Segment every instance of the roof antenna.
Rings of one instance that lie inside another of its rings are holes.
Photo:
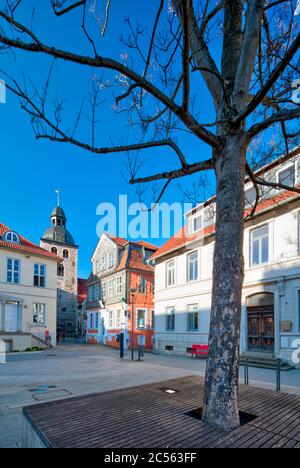
[[[58,190],[55,190],[55,192],[57,195],[57,207],[60,207],[60,190],[56,189]]]

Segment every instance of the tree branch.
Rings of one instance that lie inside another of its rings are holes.
[[[300,32],[298,35],[284,57],[280,62],[276,69],[272,73],[268,80],[263,87],[254,97],[244,110],[239,114],[235,120],[236,123],[242,122],[244,120],[259,106],[269,91],[276,82],[286,68],[289,64],[298,50],[300,46]]]
[[[37,39],[35,35],[21,24],[15,22],[13,18],[7,16],[4,12],[0,11],[0,17],[2,17],[12,25],[29,34],[35,43],[27,43],[22,41],[9,38],[0,34],[0,43],[30,52],[43,53],[60,59],[87,66],[97,68],[102,68],[117,71],[130,79],[148,92],[167,107],[196,135],[205,142],[214,148],[219,150],[221,147],[221,143],[215,134],[201,127],[193,116],[186,112],[170,98],[154,85],[130,68],[111,58],[107,58],[102,56],[92,57],[85,56],[47,46]]]
[[[255,136],[264,131],[268,128],[275,123],[282,122],[284,122],[295,119],[300,118],[300,106],[299,108],[292,110],[288,110],[280,111],[268,118],[264,121],[254,125],[250,128],[248,132],[250,136],[252,140]]]
[[[214,161],[211,159],[205,161],[189,165],[185,168],[178,169],[173,171],[156,174],[148,177],[132,179],[129,184],[134,184],[147,183],[153,181],[165,179],[171,180],[193,174],[203,171],[210,170],[214,170]]]

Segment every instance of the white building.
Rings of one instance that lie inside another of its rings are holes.
[[[244,248],[246,273],[243,291],[242,329],[241,340],[241,352],[256,356],[280,357],[287,362],[292,363],[292,355],[300,336],[300,193],[261,187],[261,199],[254,217],[247,220],[256,196],[254,188],[249,180],[246,183],[245,239]],[[193,344],[208,344],[210,320],[215,221],[215,198],[187,213],[187,222],[182,231],[171,239],[154,254],[155,264],[155,339],[157,352],[163,353],[188,354]],[[258,175],[267,180],[283,184],[300,186],[300,153],[296,150],[288,160],[282,158],[260,170]]]
[[[7,350],[23,351],[34,346],[42,347],[51,340],[51,345],[56,346],[57,265],[61,259],[29,241],[3,224],[0,224],[0,340],[5,341]]]

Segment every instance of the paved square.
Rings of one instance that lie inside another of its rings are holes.
[[[163,380],[174,379],[191,375],[203,376],[205,371],[205,361],[181,357],[161,356],[146,354],[144,362],[132,362],[127,359],[121,361],[117,351],[97,346],[79,345],[65,345],[49,352],[9,355],[5,365],[0,365],[0,448],[21,446],[22,407],[34,404],[41,404],[34,400],[31,390],[40,386],[55,386],[55,391],[67,391],[73,396],[79,396],[131,387],[137,385],[159,382]],[[250,383],[261,387],[275,389],[275,372],[259,369],[250,369]],[[287,392],[300,395],[300,370],[282,373],[283,390]]]

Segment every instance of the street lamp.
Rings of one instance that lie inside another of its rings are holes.
[[[132,299],[132,310],[131,314],[132,328],[131,345],[131,359],[133,362],[134,358],[134,301],[137,290],[136,288],[131,288],[130,293],[131,291]]]

